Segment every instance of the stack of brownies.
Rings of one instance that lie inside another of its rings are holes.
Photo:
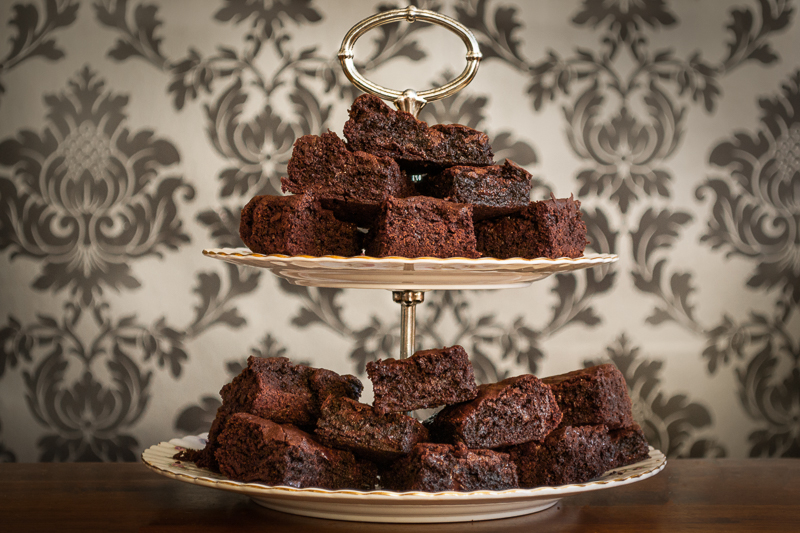
[[[180,452],[175,458],[195,461],[198,466],[218,471],[236,481],[264,481],[271,485],[369,490],[379,488],[400,491],[459,491],[494,490],[585,482],[613,468],[641,461],[649,456],[648,446],[640,427],[632,420],[631,403],[622,374],[612,365],[606,364],[540,380],[532,375],[523,375],[477,387],[469,357],[461,345],[447,348],[421,351],[404,360],[389,359],[368,363],[367,372],[375,390],[373,406],[358,402],[363,387],[356,377],[293,364],[287,359],[250,357],[244,371],[221,390],[223,402],[211,427],[207,446],[201,451]],[[410,410],[445,407],[423,424],[407,414]]]
[[[494,155],[486,134],[462,125],[428,125],[406,112],[393,110],[376,96],[362,95],[353,102],[344,131],[347,143],[332,132],[300,137],[295,144],[281,188],[292,196],[256,196],[241,210],[240,237],[252,251],[263,254],[356,256],[364,252],[369,256],[496,258],[580,257],[587,243],[585,223],[581,220],[580,203],[571,198],[530,202],[531,174],[508,159],[503,165],[494,165]]]

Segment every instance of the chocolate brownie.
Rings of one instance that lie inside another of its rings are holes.
[[[563,426],[555,430],[540,443],[532,442],[517,445],[506,449],[517,467],[520,486],[526,488],[544,485],[558,485],[584,482],[599,476],[611,467],[613,455],[609,443],[608,429],[602,425],[573,427]]]
[[[352,375],[339,375],[329,370],[314,368],[299,364],[295,366],[288,358],[282,357],[265,358],[250,356],[247,361],[247,367],[230,383],[224,386],[220,392],[223,399],[223,406],[227,406],[232,412],[245,412],[283,424],[293,424],[298,426],[313,427],[319,414],[322,402],[329,396],[338,396],[358,399],[363,389],[361,382]]]
[[[361,235],[356,224],[337,220],[332,212],[323,208],[319,200],[311,194],[293,196],[256,196],[242,209],[239,232],[242,240],[253,252],[267,254],[303,255],[318,256],[328,255],[351,256],[361,255]]]
[[[457,204],[438,199],[419,196],[402,199],[388,198],[382,205],[378,220],[367,235],[365,242],[365,254],[374,257],[398,256],[405,257],[455,257],[476,258],[480,256],[476,249],[476,243],[472,220],[472,207],[466,204]]]
[[[410,452],[414,445],[428,440],[428,430],[414,418],[401,413],[379,414],[370,406],[345,397],[329,397],[322,405],[320,417],[317,422],[316,435],[321,442],[332,447],[350,450],[359,457],[363,457],[378,462],[386,462],[394,460]]]
[[[247,413],[236,413],[230,417],[218,439],[219,445],[215,454],[221,473],[231,479],[241,481],[262,481],[271,485],[284,485],[298,488],[316,487],[336,490],[346,488],[369,490],[374,488],[377,478],[377,469],[369,462],[356,459],[352,453],[327,447],[315,441],[312,436],[291,425],[282,425]]]
[[[358,97],[353,103],[349,111],[349,119],[344,126],[344,133],[350,149],[367,152],[378,156],[391,157],[409,169],[433,169],[456,165],[492,165],[494,155],[487,134],[458,124],[428,126],[426,122],[419,120],[409,113],[392,109],[377,96],[364,94]]]
[[[356,400],[360,397],[363,386],[357,377],[347,374],[342,376],[330,370],[293,364],[285,357],[256,357],[251,355],[247,360],[247,367],[220,391],[223,406],[227,406],[233,412],[241,412],[253,414],[280,424],[313,427],[319,415],[322,403],[329,396],[342,396]]]
[[[391,358],[367,363],[366,368],[369,378],[373,384],[374,399],[373,406],[378,413],[385,413],[429,408],[472,400],[477,396],[478,392],[471,363],[463,347],[457,345],[447,348],[418,351],[407,359],[396,360]]]
[[[473,220],[478,221],[487,218],[510,214],[519,211],[530,203],[531,183],[531,174],[506,158],[504,165],[494,165],[482,167],[464,166],[455,166],[445,169],[442,173],[423,177],[416,185],[418,191],[423,195],[446,199],[452,202],[472,204],[473,208]]]
[[[294,144],[293,152],[288,164],[288,177],[281,178],[283,192],[302,193],[315,190],[324,207],[332,209],[337,217],[365,227],[370,225],[377,214],[381,202],[390,196],[403,197],[414,195],[415,190],[409,176],[401,171],[397,163],[389,157],[380,157],[360,151],[350,152],[336,133],[328,131],[322,135],[306,135],[299,138]]]
[[[558,426],[561,420],[561,413],[550,388],[533,375],[523,375],[505,379],[497,383],[479,386],[478,396],[472,401],[446,407],[436,415],[430,426],[433,439],[438,442],[463,442],[468,448],[496,448],[531,441],[541,441]]]
[[[422,491],[427,492],[493,490],[504,490],[514,488],[518,485],[516,467],[507,454],[488,450],[469,450],[463,444],[455,445],[423,443],[416,445],[410,454],[398,460],[382,477],[382,487],[397,491]]]
[[[219,471],[215,455],[218,445],[218,438],[231,415],[240,412],[252,414],[280,423],[288,423],[313,428],[319,415],[322,402],[330,396],[358,399],[363,389],[361,381],[351,375],[340,375],[329,370],[293,364],[286,357],[263,358],[251,356],[245,369],[219,392],[224,400],[217,412],[209,432],[207,444],[203,450],[180,452],[175,459],[194,461],[198,467]]]
[[[578,426],[583,425],[603,424],[612,429],[630,426],[634,424],[631,401],[623,374],[612,364],[604,364],[559,375],[544,378],[543,382],[550,385],[563,414],[562,425]]]
[[[612,456],[611,468],[629,465],[643,460],[649,458],[649,445],[640,426],[634,423],[632,426],[609,431],[610,443],[613,455]]]
[[[586,235],[586,226],[579,211],[580,202],[571,198],[559,199],[553,198],[549,200],[532,202],[516,214],[481,221],[474,224],[478,251],[484,256],[504,259],[513,257],[530,258],[545,257],[552,258],[567,257],[574,258],[582,256],[587,244]]]

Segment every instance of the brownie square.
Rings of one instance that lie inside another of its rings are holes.
[[[216,414],[208,435],[208,440],[203,450],[182,452],[175,459],[194,461],[197,466],[215,471],[219,470],[215,455],[218,445],[218,438],[224,429],[228,420],[233,414],[241,412],[252,414],[282,424],[291,424],[313,428],[319,415],[322,402],[330,396],[358,399],[363,389],[361,381],[351,375],[341,375],[326,369],[318,369],[302,365],[295,365],[286,357],[263,358],[251,356],[245,369],[220,391],[223,401]]]
[[[407,112],[393,110],[377,96],[364,94],[358,97],[349,110],[349,119],[344,126],[344,133],[350,149],[367,152],[378,156],[391,157],[410,170],[433,169],[456,165],[492,165],[494,155],[487,134],[462,125],[438,125],[430,127]]]
[[[372,227],[366,238],[365,247],[366,255],[374,257],[396,256],[405,257],[437,257],[442,258],[453,257],[476,258],[480,256],[476,249],[476,243],[472,219],[472,207],[466,204],[458,204],[439,199],[418,196],[402,199],[389,198],[383,203],[376,225]]]
[[[414,418],[401,413],[379,414],[370,406],[345,397],[329,397],[322,405],[320,418],[318,419],[315,434],[322,443],[332,447],[350,450],[359,457],[363,457],[378,462],[389,462],[409,453],[415,444],[428,440],[428,430]]]
[[[389,157],[380,157],[360,151],[352,152],[348,150],[343,140],[330,131],[320,136],[306,135],[299,138],[294,144],[293,152],[288,164],[288,176],[281,179],[283,192],[302,193],[315,191],[324,207],[331,209],[338,218],[356,223],[364,228],[372,224],[382,202],[389,196],[406,197],[416,193],[409,176],[401,171],[397,163]]]
[[[268,419],[280,424],[291,424],[299,426],[313,427],[319,414],[322,402],[329,396],[341,396],[358,400],[364,387],[357,378],[351,375],[339,375],[329,370],[314,368],[299,364],[295,366],[288,358],[282,357],[265,358],[250,356],[245,369],[220,391],[224,405],[233,412],[244,412]]]
[[[629,465],[649,458],[649,445],[640,426],[634,423],[632,426],[609,431],[609,435],[612,452],[611,468]]]
[[[382,487],[397,491],[422,491],[427,492],[493,490],[504,490],[517,487],[518,483],[515,465],[507,454],[488,450],[469,450],[463,444],[457,445],[422,443],[415,446],[410,454],[400,459],[386,472],[382,475]]]
[[[541,441],[560,424],[562,415],[550,388],[533,375],[523,375],[505,379],[497,383],[479,386],[478,396],[472,401],[446,407],[436,415],[429,427],[434,441],[441,442],[462,442],[469,448],[495,448],[533,441]]]
[[[604,364],[559,375],[544,378],[543,382],[550,385],[563,414],[562,425],[569,426],[603,424],[612,429],[631,426],[635,423],[632,414],[632,404],[623,374],[612,364]]]
[[[454,166],[446,169],[438,175],[426,176],[416,185],[418,191],[422,194],[458,203],[467,203],[473,206],[473,221],[519,212],[530,203],[531,183],[531,174],[506,158],[504,165],[494,165],[482,167],[464,166]]]
[[[332,255],[345,256],[355,256],[361,253],[361,234],[355,224],[337,220],[332,212],[323,208],[320,202],[311,194],[293,196],[256,196],[242,209],[239,232],[242,240],[253,252],[265,254],[305,255],[316,256]]]
[[[219,438],[219,445],[215,454],[221,473],[233,480],[244,481],[262,481],[271,485],[284,485],[298,488],[316,487],[336,490],[346,488],[369,490],[374,488],[377,477],[377,469],[370,463],[356,459],[352,453],[327,447],[315,441],[310,435],[291,425],[282,425],[245,413],[236,413],[229,418]]]
[[[544,485],[550,486],[585,482],[599,476],[611,467],[613,454],[610,447],[607,427],[602,425],[573,427],[563,426],[555,430],[540,443],[532,442],[517,445],[506,449],[517,467],[520,486],[526,488]]]
[[[588,242],[586,238],[586,227],[579,209],[580,203],[571,197],[564,199],[553,198],[549,200],[532,202],[516,214],[485,220],[475,223],[475,231],[478,251],[484,256],[504,259],[516,257],[527,258],[547,257],[552,258],[567,257],[574,258],[582,256]]]
[[[456,345],[452,347],[419,351],[407,359],[396,360],[391,358],[367,363],[366,368],[368,376],[373,383],[374,399],[373,406],[378,413],[385,413],[429,408],[471,400],[477,396],[478,388],[475,382],[473,368],[463,347]]]

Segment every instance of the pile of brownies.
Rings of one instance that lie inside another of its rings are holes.
[[[332,132],[302,136],[295,142],[286,177],[281,179],[283,192],[294,193],[288,196],[257,195],[241,210],[240,237],[253,252],[265,254],[358,256],[365,252],[369,256],[496,258],[580,257],[587,243],[585,223],[581,220],[580,203],[571,198],[531,201],[531,174],[508,159],[501,165],[494,165],[492,149],[487,134],[459,124],[428,125],[406,112],[393,110],[377,96],[361,95],[354,102],[343,130],[347,143]]]
[[[511,377],[496,383],[477,386],[469,357],[461,346],[423,350],[404,360],[389,359],[368,363],[367,372],[375,390],[373,406],[358,402],[363,386],[356,377],[292,363],[286,358],[249,357],[247,367],[220,391],[223,401],[210,430],[204,450],[179,452],[176,459],[189,460],[238,481],[261,481],[271,485],[368,490],[380,488],[397,491],[457,491],[496,490],[585,482],[617,467],[641,461],[649,456],[648,445],[640,427],[633,421],[625,379],[616,367],[606,364],[543,379],[530,375]],[[408,415],[408,411],[445,406],[423,423]]]

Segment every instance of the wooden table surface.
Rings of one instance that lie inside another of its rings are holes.
[[[800,459],[708,460],[669,460],[665,470],[652,478],[635,484],[567,497],[552,508],[536,514],[503,520],[455,524],[394,525],[331,521],[299,517],[262,508],[243,496],[168,479],[152,472],[141,464],[0,464],[0,532],[127,531],[157,532],[226,531],[312,532],[316,533],[403,532],[535,532],[568,531],[615,532],[690,531],[749,532],[760,531],[800,532]]]

